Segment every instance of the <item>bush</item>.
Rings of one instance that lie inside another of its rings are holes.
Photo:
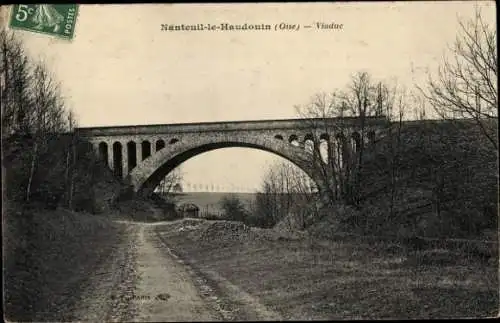
[[[220,220],[221,218],[221,217],[215,214],[209,213],[207,213],[203,215],[202,218],[208,220]]]
[[[225,220],[245,222],[244,221],[248,218],[249,214],[244,205],[242,201],[235,195],[231,194],[232,195],[224,196],[220,202],[221,209],[223,210],[224,214],[223,216]]]
[[[244,223],[249,226],[263,228],[269,228],[273,226],[273,221],[270,221],[271,217],[265,217],[257,215],[251,214],[249,214],[245,219]]]

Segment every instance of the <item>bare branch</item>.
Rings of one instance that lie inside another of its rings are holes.
[[[429,75],[426,88],[417,87],[441,118],[469,118],[475,121],[484,135],[495,149],[498,149],[498,141],[495,129],[486,125],[492,119],[498,121],[497,70],[496,29],[487,25],[483,20],[480,10],[476,8],[475,16],[467,21],[459,20],[459,32],[453,45],[450,49],[451,59],[444,58],[435,78]]]

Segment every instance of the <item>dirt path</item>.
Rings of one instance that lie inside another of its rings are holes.
[[[221,315],[207,305],[192,282],[192,278],[182,264],[178,263],[175,259],[168,257],[160,250],[161,246],[152,239],[152,226],[141,225],[138,232],[137,245],[138,251],[137,260],[137,266],[140,279],[137,281],[136,292],[137,299],[135,299],[138,311],[134,321],[193,321],[222,320]]]
[[[129,321],[134,317],[136,309],[133,307],[133,303],[129,301],[134,295],[137,276],[135,263],[137,255],[136,240],[139,227],[130,225],[123,224],[125,226],[124,235],[121,244],[113,246],[114,251],[107,261],[95,272],[90,280],[84,288],[79,305],[75,312],[74,316],[77,320],[96,322],[100,321],[115,322]]]
[[[198,272],[189,260],[184,261],[177,256],[155,232],[155,225],[122,222],[127,226],[127,236],[122,246],[117,246],[115,253],[94,277],[86,289],[76,316],[86,321],[132,321],[141,322],[164,321],[211,321],[234,320],[279,320],[281,316],[267,309],[256,299],[214,272]]]
[[[161,247],[162,252],[177,260],[177,262],[183,264],[194,280],[198,290],[201,290],[205,300],[223,316],[223,320],[228,321],[278,321],[283,319],[280,314],[266,307],[260,300],[246,292],[216,272],[211,270],[201,270],[195,259],[184,259],[178,256],[175,251],[169,248],[168,242],[161,238],[160,234],[156,234],[156,239]]]

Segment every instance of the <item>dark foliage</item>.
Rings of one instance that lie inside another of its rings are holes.
[[[249,213],[245,208],[244,204],[237,196],[233,195],[227,195],[222,198],[220,202],[220,206],[224,213],[223,217],[227,220],[238,221],[244,222],[247,220]]]
[[[391,142],[397,140],[396,136],[387,136],[368,149],[366,156],[366,162],[363,166],[363,181],[361,189],[363,215],[360,224],[366,232],[383,232],[395,234],[402,229],[414,235],[473,237],[497,228],[498,176],[496,152],[489,146],[477,125],[466,120],[459,122],[438,121],[419,121],[404,123],[401,132],[401,149],[394,157],[389,153]],[[390,214],[388,202],[392,184],[397,186],[393,213]],[[393,162],[397,163],[397,176],[393,184],[388,173]]]

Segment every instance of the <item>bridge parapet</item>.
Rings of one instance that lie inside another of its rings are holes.
[[[105,136],[128,135],[142,135],[190,133],[194,132],[198,133],[211,132],[238,131],[246,130],[251,131],[257,131],[268,130],[272,131],[281,130],[293,130],[297,131],[302,130],[309,130],[314,127],[321,128],[335,129],[340,125],[355,129],[360,127],[360,122],[359,118],[350,118],[319,118],[297,119],[265,120],[237,121],[210,122],[202,123],[186,123],[168,124],[146,125],[111,126],[95,127],[87,127],[77,128],[81,136],[88,137]],[[367,117],[365,120],[365,127],[377,127],[384,126],[387,122],[386,117]]]

